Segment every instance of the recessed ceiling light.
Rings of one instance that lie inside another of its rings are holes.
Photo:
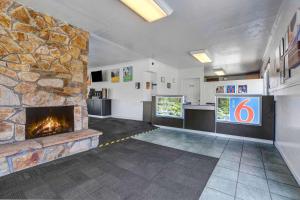
[[[218,69],[214,70],[214,73],[218,76],[224,76],[225,75],[225,71],[222,69]]]
[[[205,50],[200,50],[198,51],[192,51],[191,54],[192,56],[202,63],[211,63],[212,61],[208,54]]]
[[[119,0],[147,21],[149,22],[153,22],[160,19],[172,14],[173,10],[162,0]]]

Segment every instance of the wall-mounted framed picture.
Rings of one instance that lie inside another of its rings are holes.
[[[149,90],[151,89],[151,82],[146,82],[146,89]]]
[[[167,83],[167,88],[170,89],[171,89],[171,83]]]
[[[140,82],[136,82],[135,84],[135,88],[138,89],[140,89]]]
[[[125,82],[129,82],[133,80],[133,67],[131,66],[127,66],[129,67],[124,67],[123,70],[123,81]]]
[[[282,38],[280,44],[280,57],[282,58],[284,55],[285,44],[285,40],[286,39]]]
[[[226,88],[226,93],[229,94],[235,94],[236,92],[236,86],[234,85],[227,85]]]
[[[223,94],[224,92],[224,86],[217,86],[216,89],[216,93],[219,94]]]
[[[288,30],[288,43],[291,44],[292,44],[294,40],[296,35],[297,35],[299,22],[299,15],[298,17],[299,9],[294,15],[289,25]]]
[[[289,41],[288,59],[288,63],[289,73],[291,76],[291,69],[295,68],[299,66],[300,66],[300,23],[300,9],[298,9],[291,20],[289,27],[288,37]]]
[[[284,64],[285,62],[284,67],[285,70],[284,77],[286,81],[288,79],[291,78],[291,71],[289,67],[289,60],[288,56],[290,55],[286,54],[284,58]]]
[[[275,55],[274,64],[275,68],[275,72],[278,73],[280,72],[280,45],[276,48]]]
[[[284,42],[285,40],[284,49],[284,54],[288,51],[289,45],[288,36],[288,32],[289,28],[288,28],[286,33],[285,34],[284,39],[285,37]]]
[[[280,58],[280,83],[283,84],[284,84],[285,80],[285,67],[284,56],[281,60]]]
[[[112,83],[116,83],[120,82],[120,69],[114,69],[112,70],[111,71],[111,81]]]
[[[161,79],[161,83],[165,83],[165,77],[162,76]]]
[[[248,86],[246,85],[239,85],[238,88],[238,93],[241,94],[247,94],[248,92]]]

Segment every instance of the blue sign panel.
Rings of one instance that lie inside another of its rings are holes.
[[[220,122],[224,122],[235,123],[253,125],[261,125],[261,97],[253,97],[245,96],[247,97],[235,96],[229,96],[225,97],[218,97],[217,100],[217,121]]]

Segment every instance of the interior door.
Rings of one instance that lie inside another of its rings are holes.
[[[191,102],[194,105],[196,105],[200,103],[200,79],[196,78],[193,78],[189,79],[184,79],[182,83],[182,90],[181,88],[182,94],[186,96],[186,100],[187,102]]]

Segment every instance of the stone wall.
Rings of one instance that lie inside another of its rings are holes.
[[[25,107],[74,105],[75,129],[76,131],[88,128],[88,124],[87,109],[85,100],[87,87],[86,83],[88,56],[88,48],[89,34],[85,31],[60,21],[52,17],[35,11],[11,0],[1,0],[0,3],[0,144],[9,143],[25,140]]]

